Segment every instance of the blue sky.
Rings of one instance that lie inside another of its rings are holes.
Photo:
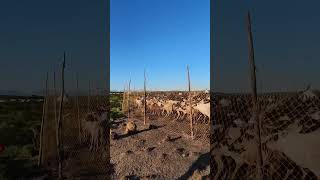
[[[106,61],[107,57],[106,26],[106,1],[70,0],[59,0],[53,1],[31,0],[27,1],[15,0],[3,0],[0,4],[0,90],[9,90],[29,92],[43,90],[46,72],[50,72],[50,80],[52,80],[53,69],[58,69],[63,51],[67,51],[66,86],[67,90],[75,88],[75,73],[79,74],[80,89],[87,90],[89,79],[94,87],[106,87]],[[218,91],[246,91],[249,87],[247,41],[245,22],[246,9],[252,10],[255,53],[257,68],[258,90],[275,91],[298,90],[305,88],[309,83],[316,88],[320,88],[320,63],[319,58],[320,26],[318,22],[320,18],[320,0],[301,1],[295,0],[244,1],[232,0],[214,1],[214,40],[213,79],[214,89]],[[111,66],[111,90],[122,90],[125,82],[132,78],[132,88],[141,89],[143,84],[143,71],[145,67],[148,75],[148,88],[156,90],[186,89],[186,65],[189,64],[193,90],[209,88],[210,75],[209,58],[210,52],[209,11],[209,0],[111,0],[111,22],[110,29],[111,50]]]
[[[70,90],[75,88],[75,73],[79,74],[79,79],[80,88],[88,90],[88,81],[91,80],[96,87],[101,87],[105,86],[106,69],[105,69],[107,53],[106,48],[106,20],[107,16],[106,9],[106,1],[68,0],[57,0],[53,1],[31,0],[26,1],[16,0],[4,0],[0,2],[0,20],[1,24],[0,33],[0,90],[9,90],[27,92],[39,91],[45,88],[45,73],[50,72],[50,84],[52,87],[52,81],[53,69],[58,69],[62,60],[63,51],[67,51],[66,84],[66,90]]]
[[[281,1],[277,0],[259,1],[249,1],[227,0],[225,1],[214,1],[214,62],[214,74],[213,79],[214,89],[218,91],[230,91],[235,92],[246,91],[250,88],[249,79],[248,52],[246,25],[245,21],[247,10],[250,9],[252,16],[252,27],[254,39],[255,57],[257,68],[257,85],[259,91],[281,91],[300,90],[305,88],[309,83],[315,88],[320,88],[320,73],[319,69],[320,65],[319,55],[320,33],[320,25],[318,22],[320,18],[320,1],[316,0],[303,1],[293,0],[289,0]]]
[[[197,1],[193,0],[111,0],[110,48],[110,73],[111,90],[123,90],[125,84],[131,77],[132,88],[139,89],[143,88],[143,80],[144,68],[146,68],[148,78],[147,83],[147,88],[153,90],[186,90],[187,84],[186,65],[190,65],[191,84],[193,89],[209,89],[210,81],[210,16],[209,0]]]

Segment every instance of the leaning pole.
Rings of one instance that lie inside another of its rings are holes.
[[[249,51],[249,62],[250,68],[251,88],[252,94],[253,114],[253,119],[256,123],[255,130],[256,131],[258,156],[257,159],[257,175],[258,175],[257,179],[262,180],[262,169],[263,165],[262,152],[261,138],[260,123],[259,112],[259,108],[257,100],[257,96],[256,77],[256,68],[254,58],[254,51],[252,34],[251,27],[251,22],[250,13],[248,10],[247,19],[247,27]]]

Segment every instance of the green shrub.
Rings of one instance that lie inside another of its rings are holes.
[[[120,108],[113,107],[112,109],[111,107],[111,110],[110,115],[112,119],[115,119],[123,117],[125,115],[121,112]]]
[[[110,98],[110,102],[111,108],[117,107],[120,108],[121,107],[122,97],[123,96],[117,95],[112,95]]]

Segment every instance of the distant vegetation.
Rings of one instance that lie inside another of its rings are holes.
[[[7,178],[12,179],[19,178],[16,176],[23,176],[29,174],[36,169],[34,167],[36,164],[36,157],[38,153],[37,134],[34,134],[35,130],[40,130],[40,125],[42,113],[42,102],[38,102],[33,100],[28,102],[14,101],[6,101],[0,103],[0,143],[5,145],[5,150],[0,153],[0,179],[4,179]],[[15,97],[3,97],[0,99],[15,99]]]
[[[26,177],[31,174],[34,175],[40,171],[36,168],[37,162],[39,143],[39,134],[41,123],[43,102],[41,101],[42,97],[36,97],[0,96],[0,144],[5,145],[5,150],[0,153],[0,179],[17,179],[20,177]],[[113,119],[119,118],[124,116],[121,109],[122,99],[122,94],[112,94],[110,97],[111,112],[110,117]]]
[[[110,117],[113,119],[119,118],[124,116],[122,112],[122,106],[121,108],[122,102],[122,94],[112,94],[110,97],[110,104],[111,106]]]

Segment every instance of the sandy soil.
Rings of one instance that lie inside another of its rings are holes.
[[[114,179],[198,179],[207,175],[209,175],[209,157],[210,159],[209,150],[210,146],[208,142],[200,139],[192,139],[187,131],[182,131],[187,128],[187,123],[183,122],[171,121],[167,119],[158,118],[149,122],[156,127],[149,130],[147,125],[143,125],[142,118],[131,118],[136,123],[138,132],[132,135],[125,135],[125,128],[124,124],[128,120],[125,118],[115,120],[115,126],[111,130],[119,135],[118,139],[111,141],[111,162],[114,166],[114,173],[112,177]]]

